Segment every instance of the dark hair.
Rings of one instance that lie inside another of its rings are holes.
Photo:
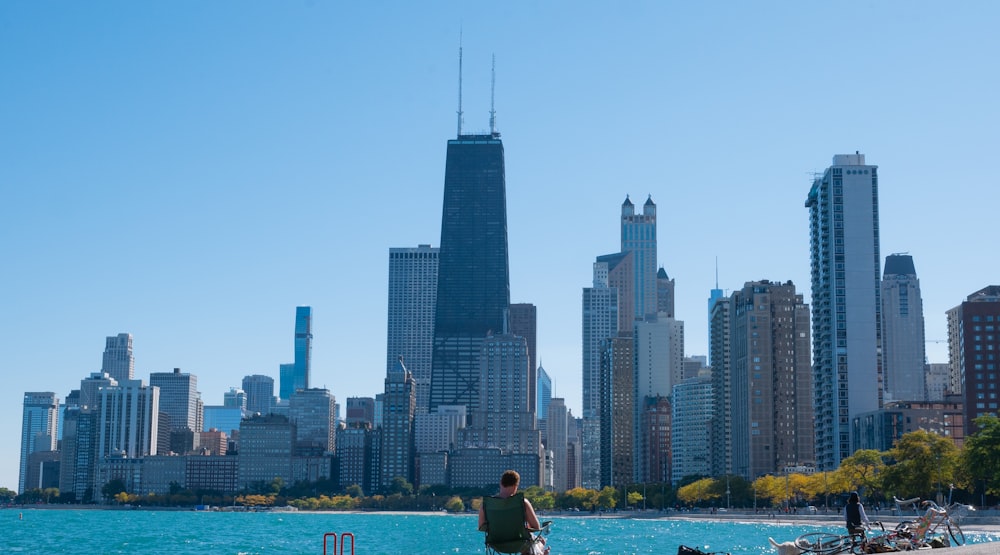
[[[851,504],[855,504],[860,502],[859,495],[857,492],[851,492],[849,496],[848,503]]]
[[[516,471],[512,470],[506,470],[503,474],[500,480],[500,485],[504,487],[510,487],[518,485],[520,480],[520,476]]]

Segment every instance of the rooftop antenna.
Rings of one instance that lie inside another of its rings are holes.
[[[462,135],[463,112],[462,109],[462,31],[460,28],[459,66],[458,78],[458,101],[457,124],[457,133],[459,137]]]
[[[495,95],[495,52],[492,56],[491,81],[491,99],[490,122],[490,128],[491,136],[496,136],[495,114],[496,114],[494,107]]]

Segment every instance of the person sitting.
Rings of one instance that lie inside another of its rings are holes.
[[[500,478],[500,490],[497,496],[484,499],[479,511],[478,529],[487,533],[486,542],[490,548],[503,553],[521,553],[529,555],[546,555],[549,551],[541,534],[532,535],[531,532],[546,530],[549,523],[540,523],[532,505],[518,490],[520,475],[515,470],[506,470]]]

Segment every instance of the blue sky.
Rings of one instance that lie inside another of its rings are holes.
[[[576,415],[580,406],[580,298],[596,256],[619,250],[619,206],[627,194],[640,203],[650,193],[658,206],[659,262],[677,282],[677,316],[686,322],[686,354],[706,354],[706,300],[719,262],[719,286],[728,292],[753,279],[790,280],[810,299],[806,198],[812,174],[829,166],[833,154],[860,151],[880,170],[881,253],[910,252],[921,280],[928,340],[945,339],[945,311],[982,286],[1000,282],[993,248],[996,140],[1000,8],[992,2],[712,2],[513,2],[8,2],[0,4],[0,241],[3,264],[0,310],[0,360],[7,382],[0,405],[0,486],[16,489],[23,392],[54,391],[62,398],[100,364],[105,336],[133,333],[138,378],[177,367],[196,374],[206,404],[220,404],[223,392],[250,372],[277,376],[279,363],[292,361],[294,306],[314,307],[314,383],[330,389],[340,399],[379,392],[384,376],[388,248],[439,242],[446,141],[456,134],[458,43],[463,34],[465,130],[488,128],[491,54],[496,54],[496,118],[505,143],[512,300],[539,306],[538,355]],[[946,345],[930,342],[930,361],[947,362]]]

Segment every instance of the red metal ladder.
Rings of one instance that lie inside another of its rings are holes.
[[[323,551],[324,555],[328,555],[328,538],[333,537],[332,549],[330,555],[344,555],[344,550],[347,537],[351,538],[351,549],[350,554],[354,555],[355,551],[355,538],[353,533],[347,532],[342,533],[340,537],[340,550],[338,554],[337,549],[337,533],[332,532],[324,533],[323,542]]]

